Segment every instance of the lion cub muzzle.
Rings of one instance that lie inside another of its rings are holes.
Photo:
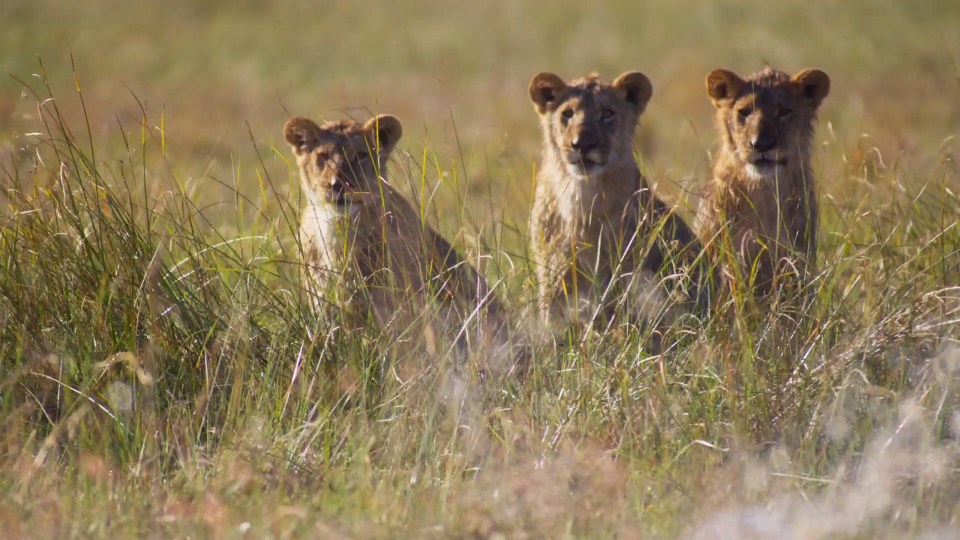
[[[787,155],[780,147],[780,139],[778,131],[778,126],[774,123],[772,124],[762,117],[757,119],[757,126],[755,134],[748,139],[747,156],[746,161],[748,165],[765,175],[775,170],[779,166],[787,165]]]
[[[616,127],[610,117],[599,118],[603,114],[586,108],[594,106],[590,102],[595,100],[589,97],[581,101],[581,105],[584,109],[570,113],[562,112],[560,116],[559,134],[556,138],[562,150],[562,154],[569,165],[574,168],[576,172],[590,175],[600,173],[610,160],[611,146],[611,140],[616,134]]]
[[[600,147],[600,138],[596,131],[592,129],[584,129],[572,137],[570,143],[569,148],[566,153],[568,163],[582,167],[587,169],[591,167],[602,166],[606,164],[608,157],[608,153],[605,149]]]
[[[367,192],[362,186],[363,182],[354,173],[349,170],[349,163],[343,163],[344,160],[338,160],[342,163],[330,165],[326,177],[321,180],[321,184],[326,183],[326,186],[321,185],[324,201],[340,209],[345,209],[362,201]]]
[[[330,185],[325,195],[326,202],[342,212],[348,212],[352,210],[355,203],[361,202],[359,197],[355,197],[352,190],[338,177],[333,177],[330,181]]]

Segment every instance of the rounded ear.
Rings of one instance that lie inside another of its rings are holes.
[[[547,72],[536,74],[529,83],[529,92],[531,101],[533,102],[538,113],[542,114],[546,112],[549,106],[557,100],[562,92],[566,89],[567,85],[558,75]]]
[[[792,78],[791,82],[799,88],[802,96],[815,108],[819,106],[824,98],[829,94],[830,86],[830,78],[823,70],[809,68],[801,71]]]
[[[315,146],[319,138],[320,127],[316,123],[309,119],[302,117],[295,117],[290,119],[285,123],[284,132],[286,141],[293,147],[294,153],[300,153],[306,151]]]
[[[721,101],[731,100],[736,98],[744,84],[743,79],[733,72],[725,69],[716,69],[708,74],[706,78],[706,91],[717,107]]]
[[[652,95],[653,90],[652,85],[647,76],[640,72],[633,71],[623,73],[614,81],[612,85],[614,89],[622,93],[627,102],[631,104],[638,115],[644,111],[647,104]]]
[[[364,129],[375,136],[376,143],[382,156],[386,156],[390,152],[391,152],[402,136],[402,126],[400,120],[394,116],[385,114],[379,115],[367,121],[364,125]]]

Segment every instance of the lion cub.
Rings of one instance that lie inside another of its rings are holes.
[[[725,281],[730,288],[735,277],[752,281],[757,297],[767,296],[782,277],[793,275],[788,281],[803,283],[816,258],[818,217],[818,203],[810,157],[817,111],[830,89],[830,78],[819,69],[806,69],[793,76],[769,67],[745,78],[725,69],[716,69],[705,78],[707,91],[716,109],[716,123],[722,141],[713,169],[713,175],[700,206],[697,230],[716,256],[725,246],[734,253],[737,269],[721,262]]]
[[[361,124],[350,121],[334,121],[319,125],[307,118],[297,117],[285,122],[285,137],[295,156],[308,203],[301,216],[300,237],[306,269],[303,285],[320,311],[350,308],[364,317],[372,315],[378,325],[404,331],[414,319],[424,319],[430,305],[442,306],[438,315],[449,332],[465,333],[459,328],[471,317],[494,316],[499,307],[485,281],[472,267],[461,260],[452,246],[421,220],[420,216],[387,180],[387,161],[402,133],[401,122],[393,116],[381,115]],[[430,333],[432,325],[428,324],[422,331]]]
[[[698,298],[699,278],[681,268],[696,258],[701,246],[687,224],[652,192],[634,160],[633,145],[638,122],[652,94],[652,86],[645,74],[628,71],[609,84],[594,75],[567,83],[553,73],[540,73],[532,78],[528,91],[540,119],[543,138],[542,154],[530,224],[532,249],[538,279],[540,311],[546,319],[552,314],[589,319],[601,312],[611,316],[615,308],[650,320],[659,317],[670,302],[661,285],[669,281],[671,291],[680,292],[683,299]]]

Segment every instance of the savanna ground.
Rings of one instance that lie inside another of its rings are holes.
[[[960,140],[960,5],[954,1],[610,2],[402,2],[159,2],[7,0],[0,5],[0,182],[0,529],[7,538],[233,537],[724,538],[960,538],[960,229]],[[644,171],[662,194],[691,218],[714,148],[713,116],[701,81],[714,66],[753,72],[766,62],[792,72],[811,65],[828,71],[834,84],[821,112],[814,156],[823,206],[816,300],[793,325],[776,316],[715,317],[678,328],[676,345],[657,357],[643,352],[647,334],[588,332],[537,345],[526,378],[484,386],[470,370],[453,377],[449,358],[434,358],[416,376],[396,370],[396,358],[410,353],[404,341],[321,329],[299,294],[295,228],[302,197],[280,126],[290,114],[325,119],[393,112],[406,126],[392,178],[426,209],[427,220],[466,252],[485,254],[483,272],[519,315],[528,311],[532,276],[524,246],[540,133],[525,91],[530,75],[547,69],[571,78],[595,69],[609,79],[626,70],[643,70],[655,84],[637,147]]]

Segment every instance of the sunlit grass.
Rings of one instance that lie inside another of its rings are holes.
[[[0,1],[0,49],[0,334],[0,536],[14,538],[237,537],[260,538],[596,538],[936,538],[956,536],[958,515],[958,327],[960,223],[958,2],[881,2],[851,0],[713,3],[688,0],[657,2],[452,3],[420,0],[388,6],[343,2],[321,7],[299,0],[233,2],[229,10],[209,2]],[[822,207],[818,269],[801,312],[755,310],[742,290],[730,300],[739,307],[722,317],[688,318],[668,329],[663,355],[650,354],[650,328],[574,329],[546,339],[531,322],[533,283],[526,228],[540,136],[525,90],[530,75],[547,69],[571,78],[596,70],[606,76],[636,68],[651,77],[655,90],[638,135],[640,167],[659,193],[689,219],[705,180],[716,135],[702,77],[717,66],[750,73],[766,63],[791,72],[810,65],[827,70],[835,84],[821,111],[814,156]],[[406,133],[391,165],[391,179],[422,216],[488,277],[519,331],[534,337],[527,376],[491,382],[445,358],[429,357],[409,339],[371,329],[347,332],[317,318],[301,291],[297,219],[304,202],[280,127],[289,115],[364,119],[381,112],[401,117]]]
[[[650,355],[647,331],[577,331],[535,343],[527,376],[486,385],[474,371],[419,355],[420,371],[404,371],[399,360],[424,353],[377,330],[344,332],[318,321],[300,290],[296,223],[301,203],[286,148],[261,147],[254,131],[248,141],[257,160],[231,165],[234,178],[184,177],[159,121],[143,109],[137,122],[119,122],[104,137],[124,143],[104,146],[86,122],[69,122],[59,110],[82,95],[55,95],[41,82],[22,87],[41,113],[42,127],[2,162],[3,218],[0,234],[0,292],[1,524],[16,537],[206,536],[297,537],[563,537],[774,537],[795,535],[899,538],[947,530],[957,517],[957,308],[960,200],[948,186],[957,180],[948,159],[928,178],[902,181],[907,172],[892,163],[869,179],[887,192],[884,204],[851,198],[825,205],[819,271],[811,283],[816,299],[797,312],[735,310],[734,315],[684,321],[672,329],[663,355]],[[508,219],[494,227],[460,203],[439,209],[440,201],[464,200],[468,154],[448,164],[412,142],[393,164],[393,181],[409,190],[426,223],[438,224],[463,252],[493,257],[483,270],[523,326],[530,311],[531,268],[521,245],[526,228]],[[230,195],[198,207],[205,182]],[[256,178],[255,198],[237,189],[242,178]],[[847,177],[829,181],[857,184],[860,168],[851,166]],[[494,208],[499,194],[467,194]]]

